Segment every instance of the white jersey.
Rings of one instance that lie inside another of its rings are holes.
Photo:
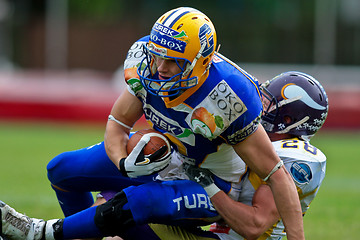
[[[239,183],[239,179],[246,174],[246,165],[236,153],[232,147],[228,145],[222,144],[216,153],[209,154],[204,162],[201,167],[209,169],[214,175],[219,176],[227,176],[225,185],[221,186],[221,189],[227,193],[229,197],[236,201],[239,197],[240,193]],[[173,151],[172,155],[172,159],[170,163],[164,170],[160,171],[156,179],[163,181],[175,180],[184,179],[189,179],[185,172],[184,165],[186,161],[182,155],[175,151]]]
[[[303,215],[308,209],[310,204],[316,195],[325,176],[326,162],[326,157],[320,150],[313,146],[308,142],[297,139],[287,139],[289,140],[284,140],[273,142],[274,147],[281,160],[283,160],[285,167],[292,177],[298,191]],[[256,174],[249,172],[240,184],[240,196],[238,201],[251,206],[253,195],[256,190],[263,182]],[[276,224],[258,239],[276,240],[280,239],[285,235],[283,222],[280,219]],[[221,240],[234,240],[245,239],[231,229],[230,228],[227,233],[217,233]]]

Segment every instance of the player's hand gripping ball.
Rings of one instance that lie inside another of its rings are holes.
[[[132,135],[127,144],[127,149],[128,157],[124,158],[120,160],[120,170],[123,175],[133,178],[140,176],[149,175],[160,171],[166,167],[169,163],[171,159],[171,149],[170,144],[167,138],[161,133],[152,129],[147,129],[138,131]]]

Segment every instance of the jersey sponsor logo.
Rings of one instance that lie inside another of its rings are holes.
[[[145,42],[135,42],[130,48],[127,54],[126,58],[124,62],[124,69],[126,69],[134,67],[138,67],[141,61],[145,56],[145,54],[143,50],[143,46]]]
[[[130,78],[132,79],[128,79],[127,82],[134,93],[135,93],[141,90],[142,88],[143,90],[143,85],[141,83],[139,79],[135,78]]]
[[[142,59],[145,55],[143,48],[144,42],[135,42],[130,48],[127,54],[126,59]]]
[[[195,137],[193,133],[190,129],[184,128],[179,125],[179,123],[165,116],[151,106],[152,105],[145,104],[143,110],[144,108],[144,113],[146,118],[159,128],[175,136],[177,140],[178,144],[177,143],[173,141],[176,145],[181,144],[178,140],[179,140],[192,146],[196,145],[195,144]]]
[[[215,86],[211,91],[207,97],[189,114],[186,120],[192,128],[193,132],[202,134],[206,138],[212,139],[216,137],[222,133],[227,127],[239,117],[247,111],[247,109],[245,105],[242,101],[225,81],[223,80]]]
[[[225,81],[223,80],[215,86],[210,92],[208,96],[189,114],[186,120],[191,127],[194,133],[199,133],[207,138],[212,139],[216,137],[222,133],[227,127],[239,117],[247,111],[247,109],[245,105],[242,101]]]
[[[298,183],[301,184],[308,184],[312,178],[312,173],[311,169],[308,164],[304,163],[299,163],[295,162],[291,165],[290,170],[290,171],[294,180]]]
[[[222,80],[211,92],[208,97],[208,98],[213,104],[213,105],[217,107],[217,112],[220,112],[225,118],[223,119],[227,121],[230,123],[237,119],[240,116],[245,112],[247,111],[247,109],[245,105],[242,101],[225,81],[226,80]]]
[[[144,113],[147,119],[150,120],[153,124],[166,131],[175,135],[181,134],[183,132],[181,128],[173,124],[169,123],[170,122],[165,119],[165,116],[162,115],[155,112],[154,111],[153,109],[148,108],[144,108]]]
[[[199,133],[209,138],[213,137],[213,135],[215,131],[217,126],[222,129],[223,127],[223,121],[221,117],[219,116],[214,116],[214,114],[211,114],[207,109],[203,107],[199,107],[194,110],[191,116],[191,122],[194,132],[195,133]]]
[[[177,206],[177,211],[179,211],[184,207],[188,209],[201,208],[208,209],[214,211],[216,211],[211,202],[209,197],[207,195],[198,193],[196,194],[191,194],[190,196],[186,195],[173,199],[173,201]]]
[[[185,33],[183,32],[180,33],[159,23],[156,23],[152,29],[150,36],[150,41],[161,46],[166,48],[177,52],[184,53],[186,45],[187,45],[185,41],[181,40],[187,37]]]

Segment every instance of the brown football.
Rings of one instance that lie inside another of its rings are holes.
[[[158,158],[160,158],[164,156],[171,151],[170,144],[168,140],[165,135],[160,132],[153,129],[143,129],[145,130],[140,130],[134,133],[129,140],[127,144],[127,153],[130,154],[130,153],[144,134],[149,134],[150,138],[150,140],[146,145],[144,148],[144,155],[148,155],[152,154],[164,146],[168,149],[167,150],[163,155]]]

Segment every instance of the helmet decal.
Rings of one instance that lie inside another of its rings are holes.
[[[183,39],[188,36],[186,34],[183,30],[180,34],[173,36],[175,38],[180,39],[184,40]]]
[[[212,31],[208,24],[204,24],[201,28],[200,26],[199,36],[200,42],[201,45],[206,44],[204,49],[202,53],[202,56],[205,57],[209,56],[214,50],[214,40]]]
[[[299,86],[293,84],[289,84],[283,87],[282,94],[285,99],[297,98],[295,97],[301,96],[301,98],[299,100],[306,104],[308,106],[318,110],[324,110],[327,108],[324,106],[322,106],[313,100],[305,90]]]
[[[154,52],[155,53],[160,55],[161,56],[166,56],[167,54],[167,49],[165,48],[161,48],[157,47],[152,43],[150,43],[148,47],[149,50]]]
[[[178,39],[178,36],[182,35],[179,32],[169,28],[159,23],[155,23],[150,35],[150,39],[152,42],[169,49],[177,52],[184,53],[186,45],[186,42]]]

